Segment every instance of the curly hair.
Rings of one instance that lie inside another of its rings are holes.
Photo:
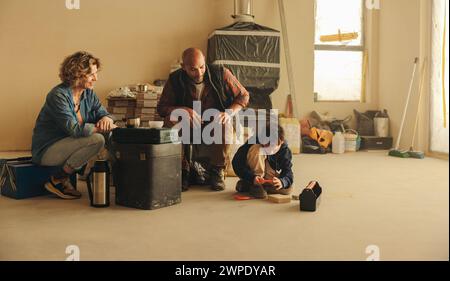
[[[95,57],[91,54],[83,51],[79,51],[65,58],[62,64],[61,64],[59,76],[62,82],[72,87],[76,86],[77,82],[85,77],[90,74],[91,70],[91,66],[96,65],[99,70],[101,66],[100,59]]]

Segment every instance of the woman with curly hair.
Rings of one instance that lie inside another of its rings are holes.
[[[105,141],[103,134],[115,128],[112,117],[101,104],[93,89],[98,77],[97,73],[101,66],[100,60],[87,52],[76,52],[65,59],[61,65],[59,76],[62,82],[50,91],[36,121],[32,139],[32,154],[34,163],[45,166],[59,166],[60,168],[44,186],[47,190],[63,199],[76,199],[81,197],[81,193],[74,189],[69,180],[70,176],[82,167],[103,148]]]

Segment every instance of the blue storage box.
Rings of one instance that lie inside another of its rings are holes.
[[[1,195],[16,199],[22,199],[45,195],[50,194],[44,187],[45,182],[47,182],[52,174],[56,172],[59,167],[39,166],[33,164],[30,157],[22,157],[24,158],[10,159],[0,159],[0,183]],[[76,188],[76,174],[73,174],[70,179],[73,186]]]

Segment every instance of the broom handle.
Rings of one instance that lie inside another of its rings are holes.
[[[447,3],[448,2],[444,1],[444,20],[443,29],[444,27],[443,36],[442,59],[442,71],[441,75],[442,79],[442,88],[443,108],[443,127],[447,129],[447,123],[446,98],[445,91],[446,93],[445,84],[446,63],[446,39],[447,27],[446,23],[447,17]]]
[[[427,64],[427,59],[425,58],[423,63],[421,71],[422,71],[419,86],[419,97],[417,109],[416,121],[415,122],[413,136],[411,144],[410,150],[413,150],[414,145],[415,141],[416,133],[417,133],[418,123],[420,115],[421,109],[421,104],[423,89],[425,73],[425,69]]]
[[[280,16],[282,31],[282,35],[285,55],[287,70],[288,81],[289,89],[292,101],[294,105],[293,110],[293,117],[300,117],[297,109],[298,104],[297,104],[295,84],[294,77],[293,73],[294,73],[291,60],[290,49],[286,19],[284,4],[284,0],[278,0],[278,4]]]
[[[395,150],[398,150],[400,145],[400,140],[402,135],[404,124],[406,118],[407,110],[411,95],[412,91],[413,84],[416,70],[417,66],[418,58],[416,57],[414,61],[414,66],[412,75],[410,83],[409,88],[407,99],[403,113],[401,124],[398,136],[396,143]]]

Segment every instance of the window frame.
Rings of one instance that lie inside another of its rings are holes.
[[[433,44],[435,37],[434,33],[435,31],[433,26],[435,23],[435,5],[434,0],[428,3],[429,14],[427,14],[428,20],[429,21],[428,32],[429,32],[428,37],[429,42],[427,46],[429,59],[427,67],[428,74],[427,81],[428,85],[427,86],[429,92],[425,109],[429,112],[426,117],[427,119],[428,132],[426,147],[426,155],[440,159],[447,160],[449,159],[449,153],[447,152],[436,150],[433,144],[433,137],[436,137],[433,127],[436,121],[434,115],[433,110],[437,110],[433,106],[433,96],[437,96],[433,91],[433,74],[437,74],[433,70],[433,60],[435,55],[433,52]],[[449,118],[447,115],[447,129],[449,126]],[[443,73],[438,71],[438,75],[442,77]],[[446,3],[444,7],[448,9],[448,3]],[[448,36],[449,29],[446,30],[447,33],[446,36]],[[438,95],[439,96],[443,95],[441,91]],[[445,89],[445,91],[449,92],[449,89]],[[437,111],[441,112],[441,107]],[[441,103],[440,106],[444,106]],[[448,13],[446,16],[449,17]],[[449,67],[447,65],[446,69]],[[441,71],[441,68],[438,70]],[[441,121],[443,120],[436,120]]]
[[[337,45],[325,44],[316,44],[316,40],[317,8],[317,1],[319,0],[314,0],[314,57],[317,50],[318,51],[342,51],[357,52],[361,52],[362,56],[361,72],[364,73],[365,60],[366,44],[367,44],[366,39],[366,18],[367,14],[366,11],[365,0],[361,0],[361,9],[362,13],[361,20],[361,44],[356,46]],[[365,77],[362,77],[361,82],[361,92],[358,100],[319,100],[317,93],[314,86],[314,103],[327,102],[337,102],[344,103],[365,102],[363,90],[364,88],[363,83],[367,83]],[[316,62],[314,58],[314,67]],[[315,75],[314,77],[314,83],[315,81]]]

